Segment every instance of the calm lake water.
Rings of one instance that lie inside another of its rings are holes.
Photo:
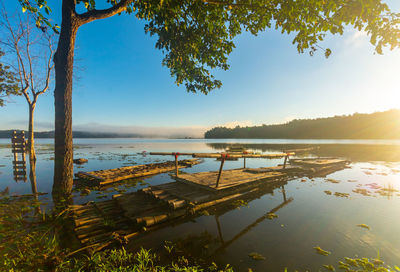
[[[89,162],[81,166],[76,166],[74,171],[90,171],[139,164],[172,160],[172,158],[157,156],[143,156],[141,151],[216,152],[223,151],[229,144],[238,143],[255,152],[273,153],[288,149],[318,146],[320,148],[301,156],[329,156],[342,157],[351,160],[350,168],[333,173],[325,177],[311,179],[303,178],[290,180],[287,184],[250,201],[247,206],[214,211],[200,217],[152,232],[128,247],[149,247],[156,251],[160,250],[164,241],[172,241],[185,248],[185,252],[189,255],[223,264],[229,263],[239,271],[247,271],[248,267],[255,271],[281,271],[288,266],[288,271],[323,270],[322,264],[335,264],[344,257],[363,256],[373,258],[379,256],[389,265],[400,265],[400,141],[350,140],[240,140],[231,139],[207,140],[202,139],[184,140],[149,139],[75,139],[74,158],[87,158]],[[36,146],[38,160],[36,170],[38,192],[49,194],[41,196],[41,200],[51,202],[51,190],[53,179],[53,152],[52,139],[37,139]],[[82,196],[79,191],[74,192],[74,204],[80,204],[91,200],[98,201],[106,199],[119,192],[134,191],[144,187],[174,181],[167,173],[136,181],[123,182],[101,191],[93,191],[87,196]],[[29,181],[13,181],[12,156],[9,139],[0,139],[0,191],[8,187],[11,194],[31,194],[31,186]],[[205,159],[203,163],[183,170],[187,172],[194,172],[218,170],[219,163],[212,159]],[[275,166],[283,160],[247,159],[247,167]],[[284,197],[292,200],[275,212],[279,217],[271,220],[262,217],[269,211],[282,204]],[[241,168],[243,161],[226,161],[224,169]],[[313,248],[317,246],[332,253],[328,256],[318,255]],[[261,254],[266,260],[254,260],[247,255],[253,252]],[[349,197],[334,196],[335,192],[348,193]],[[356,226],[363,223],[369,226],[370,230]],[[365,189],[362,195],[360,189]],[[323,192],[330,191],[332,195]]]

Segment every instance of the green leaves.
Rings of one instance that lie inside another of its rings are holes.
[[[48,26],[50,28],[57,34],[59,33],[59,26],[56,24],[51,23],[51,21],[47,16],[52,12],[51,8],[47,5],[47,0],[36,0],[32,1],[26,0],[18,0],[21,5],[22,11],[23,12],[29,11],[30,12],[34,15],[36,26],[42,30],[42,31],[46,31]],[[45,14],[44,16],[43,12],[43,9]]]
[[[168,68],[177,85],[184,84],[188,92],[201,92],[206,94],[212,90],[221,87],[222,83],[212,75],[212,71],[229,69],[228,57],[235,47],[234,38],[244,30],[256,35],[268,28],[275,28],[283,34],[294,34],[293,42],[299,53],[308,52],[311,56],[321,49],[327,59],[332,53],[331,49],[325,49],[319,45],[325,38],[327,34],[338,34],[342,35],[346,26],[350,25],[359,31],[365,31],[371,38],[371,42],[375,47],[376,53],[381,54],[386,46],[392,50],[400,46],[400,14],[391,12],[388,6],[380,0],[299,0],[295,1],[279,0],[226,0],[222,1],[206,0],[146,0],[142,1],[134,1],[126,6],[126,13],[135,15],[137,19],[146,21],[145,32],[151,35],[157,36],[155,47],[164,53],[162,64]],[[19,0],[24,11],[28,10],[36,15],[39,28],[43,25],[51,26],[54,31],[58,32],[57,26],[52,25],[46,16],[51,12],[46,0]],[[88,12],[96,9],[96,0],[77,0],[77,5],[81,4]],[[122,0],[107,0],[111,7],[120,4]],[[42,12],[44,8],[45,17]]]
[[[1,58],[5,55],[4,52],[0,51],[0,107],[5,105],[5,98],[12,95],[21,95],[20,90],[18,83],[17,74],[12,71],[10,67],[6,65],[2,62]]]

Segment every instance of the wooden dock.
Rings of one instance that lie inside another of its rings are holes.
[[[216,185],[219,173],[218,171],[209,172],[205,172],[190,174],[180,174],[176,179],[187,184],[195,185],[203,188],[207,190],[215,191],[219,191],[228,189],[232,189],[239,186],[245,186],[256,182],[260,182],[278,178],[285,176],[285,174],[278,172],[267,172],[255,173],[242,168],[243,169],[224,170],[220,178],[218,187]]]
[[[101,185],[99,186],[105,185],[119,181],[128,179],[141,177],[163,173],[171,171],[181,168],[191,167],[201,162],[197,159],[191,159],[189,160],[184,160],[177,162],[177,166],[175,165],[176,161],[169,161],[161,163],[156,163],[123,167],[119,168],[103,170],[87,172],[79,172],[75,174],[76,177],[83,180],[88,181],[94,186]]]
[[[20,180],[27,181],[26,162],[26,155],[25,157],[26,149],[26,143],[24,131],[13,131],[11,140],[12,144],[12,151],[14,159],[13,160],[13,170],[14,180],[18,182]],[[18,154],[21,154],[20,159],[19,158]]]
[[[155,186],[151,186],[140,191],[121,195],[115,195],[112,200],[97,202],[90,202],[84,205],[71,205],[70,208],[74,217],[75,231],[77,238],[81,241],[82,247],[90,251],[97,251],[114,244],[126,244],[133,238],[165,226],[173,222],[181,221],[184,222],[189,219],[201,215],[197,212],[216,206],[220,207],[233,202],[238,199],[247,200],[255,199],[266,193],[287,183],[287,179],[283,177],[280,179],[276,179],[250,189],[236,190],[215,193],[208,190],[199,188],[180,182],[174,182]]]
[[[181,222],[200,215],[198,212],[205,209],[227,207],[236,200],[252,200],[285,185],[287,181],[297,176],[319,173],[319,169],[325,172],[328,167],[330,171],[343,169],[346,164],[343,160],[334,161],[325,159],[325,162],[317,162],[315,166],[310,159],[307,165],[312,165],[312,167],[285,165],[252,169],[235,169],[229,170],[188,174],[182,173],[174,177],[177,181],[148,187],[136,192],[118,195],[114,195],[113,199],[96,203],[92,202],[85,205],[71,205],[77,238],[81,241],[83,248],[93,251],[100,250],[112,244],[119,243],[127,243],[133,238],[172,223]],[[286,197],[283,189],[284,203],[289,202]],[[219,179],[219,185],[216,184]]]

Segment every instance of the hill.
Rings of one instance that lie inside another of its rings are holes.
[[[400,110],[395,109],[383,112],[377,112],[370,114],[364,114],[356,113],[352,115],[347,115],[313,119],[296,119],[284,124],[266,125],[247,127],[237,127],[233,128],[219,127],[212,128],[205,133],[205,138],[247,138],[270,139],[400,139]]]

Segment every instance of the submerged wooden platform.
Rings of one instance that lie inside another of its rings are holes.
[[[148,187],[140,191],[121,195],[115,195],[112,200],[108,200],[96,203],[90,202],[84,205],[71,205],[70,208],[73,215],[76,235],[84,248],[90,251],[98,251],[112,244],[124,244],[128,243],[130,239],[167,225],[172,222],[184,221],[188,218],[200,216],[199,211],[216,206],[224,205],[238,199],[255,199],[268,192],[287,183],[287,179],[282,178],[273,180],[260,186],[241,190],[230,190],[223,193],[219,192],[214,192],[196,187],[180,182],[174,182]]]
[[[199,211],[217,206],[230,207],[228,204],[236,200],[250,200],[258,197],[286,184],[288,180],[301,173],[305,175],[327,171],[336,171],[344,168],[346,163],[342,160],[328,160],[317,162],[310,160],[296,160],[300,163],[304,161],[315,168],[291,165],[250,169],[235,169],[223,171],[217,188],[215,187],[218,173],[217,171],[191,174],[182,173],[175,177],[177,181],[148,187],[136,192],[113,196],[114,199],[95,203],[91,202],[84,205],[70,205],[74,217],[75,231],[78,238],[85,249],[96,251],[115,243],[124,244],[134,237],[139,236],[172,223],[181,222],[200,215]],[[283,201],[287,202],[283,187]],[[173,165],[171,170],[175,169]]]
[[[199,186],[204,189],[214,191],[220,191],[228,189],[232,189],[236,187],[241,186],[248,185],[255,182],[265,181],[285,176],[285,173],[275,172],[264,172],[258,173],[250,172],[245,169],[241,168],[242,169],[224,170],[222,173],[219,183],[218,187],[216,187],[216,184],[219,172],[217,171],[209,172],[205,172],[190,174],[181,174],[177,177],[174,178],[181,182],[188,184]]]
[[[175,161],[166,161],[168,162],[130,166],[112,169],[103,170],[87,172],[79,172],[74,175],[78,178],[89,181],[94,185],[105,185],[119,181],[128,179],[135,178],[163,173],[175,170]],[[191,159],[189,160],[184,160],[178,161],[178,168],[190,167],[201,162],[197,159]]]
[[[290,163],[294,165],[300,165],[304,167],[313,168],[325,167],[329,166],[340,165],[344,165],[348,163],[348,161],[346,160],[334,158],[306,158],[304,159],[292,159],[291,158]]]

